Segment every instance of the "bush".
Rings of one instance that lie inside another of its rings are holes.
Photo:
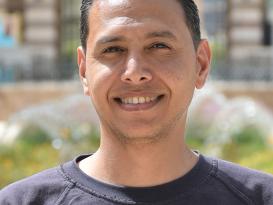
[[[16,140],[12,145],[0,145],[0,169],[2,174],[0,176],[0,188],[1,188],[13,182],[48,168],[56,166],[65,161],[70,160],[80,153],[94,151],[99,147],[99,135],[96,129],[87,128],[85,133],[77,133],[83,136],[78,137],[68,128],[63,129],[62,134],[59,139],[53,139],[41,128],[35,125],[30,125],[25,127]],[[56,140],[62,142],[60,147],[54,147],[54,143]]]

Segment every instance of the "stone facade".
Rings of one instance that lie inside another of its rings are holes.
[[[55,0],[39,0],[41,1],[33,0],[25,0],[24,7],[24,22],[25,26],[24,31],[24,43],[31,47],[35,50],[37,54],[41,55],[50,59],[56,58],[58,51],[58,27],[57,29],[58,24],[57,1]]]
[[[228,0],[228,36],[229,52],[231,59],[243,59],[253,55],[255,51],[260,52],[261,48],[265,48],[264,41],[265,34],[264,27],[265,21],[270,19],[267,19],[266,0]]]

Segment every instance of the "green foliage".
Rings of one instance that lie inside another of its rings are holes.
[[[265,142],[263,134],[259,129],[252,125],[247,125],[249,126],[246,126],[237,133],[236,132],[232,138],[233,138],[236,144],[240,145],[249,144],[255,144],[255,146],[259,147],[263,147],[265,146]]]
[[[0,169],[2,174],[0,176],[0,188],[20,179],[50,167],[56,166],[64,161],[70,160],[79,154],[93,152],[98,148],[100,140],[98,131],[93,127],[87,125],[77,128],[61,128],[59,139],[62,142],[59,148],[54,148],[53,143],[54,140],[42,129],[37,126],[30,125],[23,130],[17,140],[11,146],[5,145],[0,145]],[[191,148],[205,154],[216,148],[220,150],[220,157],[227,160],[235,162],[247,167],[256,169],[273,174],[273,149],[267,145],[266,137],[256,126],[247,126],[237,132],[232,134],[229,139],[231,139],[220,146],[219,144],[210,144],[206,143],[205,138],[191,136],[192,133],[188,133],[187,142]]]
[[[222,157],[231,161],[238,162],[239,162],[241,158],[247,157],[254,152],[255,152],[267,149],[266,144],[265,137],[264,137],[262,132],[254,126],[246,126],[238,132],[233,134],[232,138],[231,136],[231,141],[226,144],[225,143],[222,149],[222,151],[221,157]]]
[[[197,150],[203,153],[205,148],[204,144],[204,140],[200,138],[198,138],[187,136],[186,138],[186,142],[189,146],[190,144],[191,149],[193,150]]]
[[[51,142],[50,136],[44,130],[37,126],[33,125],[29,125],[25,127],[18,136],[18,140],[15,142],[18,144],[24,144],[27,146],[32,146],[49,143]]]
[[[96,128],[92,127],[87,127],[87,131],[83,132],[78,132],[77,134],[73,133],[70,129],[66,128],[61,136],[63,139],[63,143],[64,143],[61,149],[60,150],[61,161],[67,161],[73,158],[78,155],[85,153],[89,154],[90,153],[94,152],[98,149],[100,142],[99,132],[98,132]]]
[[[77,137],[76,134],[72,134],[72,129],[64,128],[60,134],[60,138],[63,142],[62,147],[59,149],[54,148],[53,143],[53,139],[42,129],[34,125],[29,125],[20,134],[16,140],[12,145],[0,145],[0,168],[1,172],[0,179],[0,189],[8,184],[48,168],[56,166],[64,161],[70,160],[81,153],[95,151],[99,145],[99,133],[93,128],[88,129],[82,136]]]
[[[220,158],[240,164],[244,166],[273,174],[273,149],[268,144],[267,136],[256,126],[252,125],[247,125],[231,135],[226,142],[221,144],[217,143],[213,144],[213,142],[207,143],[203,140],[197,137],[194,137],[190,135],[187,136],[187,142],[192,149],[201,151],[202,153],[210,155],[216,153],[215,155]],[[211,150],[217,150],[214,152]]]
[[[226,45],[223,45],[221,41],[220,43],[216,41],[211,44],[211,48],[213,56],[212,61],[212,69],[218,68],[217,67],[217,65],[220,63],[218,62],[223,62],[225,59],[227,54]]]
[[[0,187],[27,176],[44,169],[50,167],[57,165],[59,160],[58,153],[51,145],[51,140],[48,134],[43,130],[37,126],[33,125],[25,127],[19,135],[17,140],[11,145],[0,145],[0,169],[2,174],[0,176]]]
[[[265,150],[261,150],[254,152],[248,156],[243,157],[237,162],[243,166],[249,167],[269,173],[273,174],[273,150],[271,149],[263,149]]]
[[[32,174],[47,168],[58,165],[59,159],[57,150],[53,149],[51,145],[45,143],[38,145],[32,146],[26,143],[15,143],[12,147],[2,146],[0,148],[1,152],[0,153],[1,158],[0,159],[0,169],[2,174],[0,176],[0,188],[10,183],[20,179],[24,177],[32,175]]]

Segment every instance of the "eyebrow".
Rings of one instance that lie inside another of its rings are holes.
[[[102,38],[98,40],[97,44],[104,44],[120,41],[124,41],[125,39],[125,37],[121,36],[106,36],[102,37]]]
[[[160,31],[158,32],[152,32],[147,34],[146,37],[147,38],[161,37],[166,38],[170,38],[175,40],[177,39],[176,37],[172,32],[168,31]]]
[[[168,31],[154,31],[156,32],[151,32],[146,35],[146,38],[153,38],[157,37],[170,38],[175,40],[177,39],[175,35],[172,32]],[[115,42],[121,41],[125,41],[127,39],[123,36],[105,36],[103,37],[97,41],[97,44],[105,44]]]

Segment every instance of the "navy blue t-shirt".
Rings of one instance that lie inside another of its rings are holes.
[[[111,205],[115,204],[126,205],[132,204],[141,205],[273,205],[273,176],[268,174],[241,167],[232,163],[221,160],[211,158],[200,155],[199,161],[192,170],[182,177],[171,182],[157,186],[141,188],[117,186],[103,183],[92,178],[81,171],[78,166],[78,162],[88,156],[81,156],[56,168],[47,170],[10,185],[0,191],[0,204],[3,205]]]

